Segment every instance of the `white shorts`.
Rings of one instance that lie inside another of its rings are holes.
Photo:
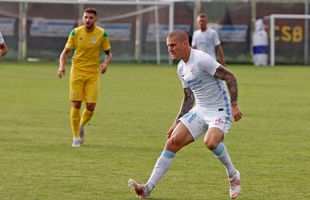
[[[181,117],[180,120],[188,129],[195,140],[201,135],[205,133],[208,129],[209,128],[216,127],[223,131],[225,135],[228,131],[230,127],[232,122],[232,118],[230,110],[226,110],[223,108],[215,109],[211,111],[201,107],[195,106],[195,107],[191,109],[188,113]]]

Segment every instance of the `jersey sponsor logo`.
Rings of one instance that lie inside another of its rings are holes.
[[[185,79],[186,84],[193,90],[194,90],[201,85],[199,84],[202,84],[202,80],[198,78],[196,78],[194,79],[186,81]]]
[[[192,84],[196,84],[199,80],[200,79],[196,78],[191,80],[186,81],[188,85]]]

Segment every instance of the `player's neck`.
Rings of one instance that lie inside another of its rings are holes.
[[[189,60],[191,52],[191,48],[190,47],[184,51],[184,55],[183,55],[182,59],[186,64]]]
[[[207,27],[203,27],[205,28],[200,28],[201,32],[203,32],[207,31]]]
[[[85,27],[86,32],[93,32],[95,28],[95,25],[93,25],[93,26],[89,28]]]

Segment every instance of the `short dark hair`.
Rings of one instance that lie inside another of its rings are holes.
[[[84,13],[92,13],[97,16],[97,10],[94,8],[86,8],[84,11]]]

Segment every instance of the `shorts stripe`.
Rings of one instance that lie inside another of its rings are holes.
[[[216,80],[216,81],[218,88],[221,92],[223,96],[223,98],[225,102],[225,110],[228,116],[232,115],[231,114],[231,110],[230,103],[228,100],[228,96],[227,92],[223,87],[221,84],[221,82],[220,82],[221,80]]]

